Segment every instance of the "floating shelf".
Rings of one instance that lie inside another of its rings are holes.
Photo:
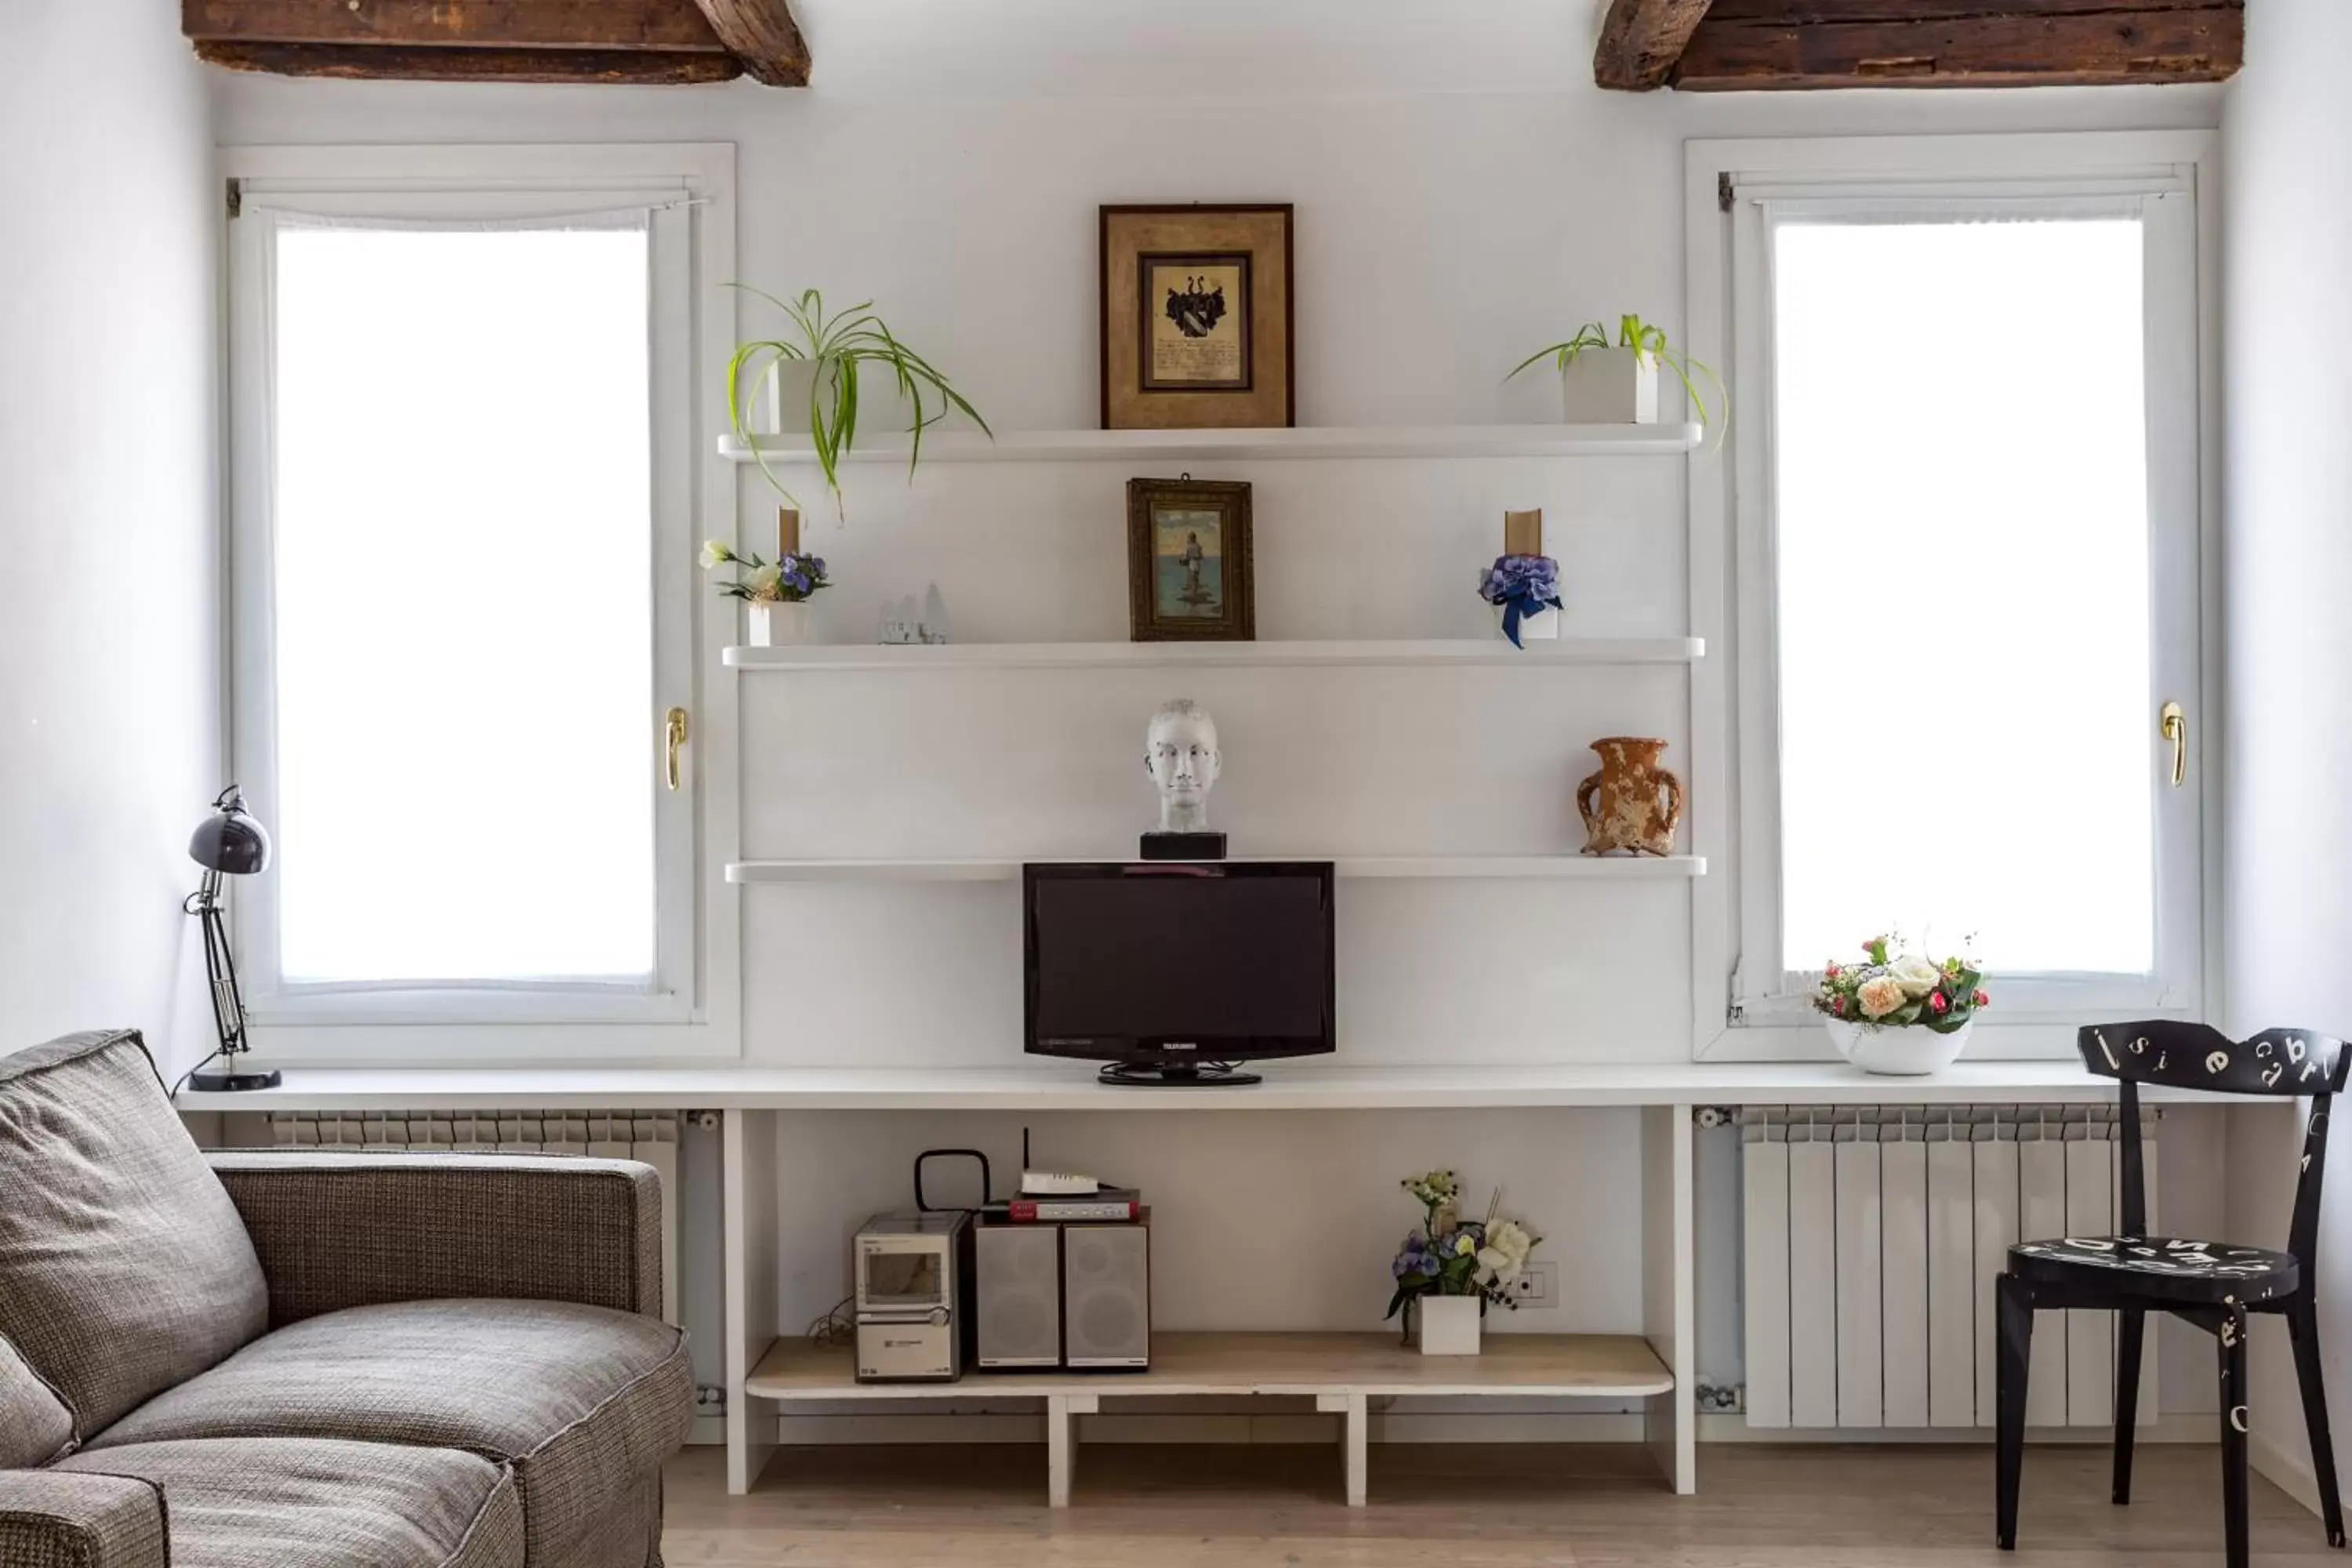
[[[1133,430],[1005,431],[992,438],[974,431],[956,431],[927,436],[922,444],[923,463],[1077,461],[1150,458],[1217,460],[1571,458],[1600,456],[1672,456],[1694,450],[1704,437],[1704,427],[1696,424],[1630,424]],[[719,454],[735,462],[809,463],[816,459],[810,442],[786,437],[760,437],[755,448],[730,433],[718,440]],[[846,453],[844,462],[906,464],[909,443],[899,434]]]
[[[1706,875],[1705,857],[1594,857],[1570,856],[1284,857],[1287,859],[1333,858],[1338,876],[1355,879],[1475,879],[1590,880],[1686,880]],[[1024,862],[1021,859],[965,858],[933,859],[762,859],[727,863],[724,876],[730,884],[994,882],[1018,880]],[[1039,858],[1035,864],[1088,863],[1065,858]],[[1245,861],[1276,858],[1268,857],[1237,857]]]
[[[845,644],[726,647],[722,663],[732,669],[816,672],[981,669],[1334,667],[1536,667],[1567,665],[1688,664],[1705,656],[1704,638],[1676,637],[1617,638],[1573,637],[1514,648],[1499,638],[1440,640],[1167,642],[972,643],[902,646]]]

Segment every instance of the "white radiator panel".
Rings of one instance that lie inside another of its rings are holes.
[[[271,1112],[272,1141],[278,1145],[538,1153],[636,1160],[655,1167],[661,1178],[665,1320],[678,1323],[677,1194],[679,1117],[676,1111],[540,1110],[501,1108],[478,1111]]]
[[[2113,1232],[2118,1221],[2119,1170],[2112,1108],[1752,1108],[1743,1112],[1744,1297],[1748,1424],[1752,1427],[1867,1430],[1990,1427],[1996,1410],[1992,1283],[2018,1239]],[[2111,1313],[2041,1314],[2037,1323],[2027,1409],[2032,1426],[2104,1426],[2112,1420],[2115,1338]],[[2139,1418],[2156,1420],[2154,1336],[2149,1336]],[[2153,1194],[2158,1145],[2152,1117],[2142,1123]]]

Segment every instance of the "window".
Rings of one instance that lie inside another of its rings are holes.
[[[492,1050],[535,1056],[530,1026],[614,1025],[613,1048],[641,1048],[711,1021],[698,897],[694,750],[693,397],[696,180],[614,181],[602,149],[564,150],[578,176],[530,182],[530,170],[496,169],[499,149],[415,153],[430,174],[386,183],[373,170],[243,179],[232,230],[235,752],[242,783],[277,841],[273,867],[235,891],[258,1047],[279,1056],[306,1043],[348,1048],[352,1027],[482,1026]],[[669,787],[667,712],[689,710],[689,751]]]
[[[1724,694],[1735,705],[1736,886],[1714,1017],[1699,1019],[1701,1037],[1810,1028],[1803,1002],[1820,968],[1889,928],[1948,952],[1965,942],[1999,983],[1986,1026],[2021,1026],[1998,1050],[2065,1045],[2072,1026],[2102,1013],[2194,1015],[2202,1003],[2201,792],[2189,749],[2179,783],[2158,716],[2168,700],[2201,716],[2196,243],[2192,167],[2064,172],[2063,156],[1924,176],[1772,172],[1735,177],[1725,231],[1737,427],[1729,455],[1737,669]]]

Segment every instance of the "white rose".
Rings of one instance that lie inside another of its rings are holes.
[[[1907,998],[1919,999],[1937,987],[1941,977],[1939,970],[1923,958],[1908,957],[1897,961],[1890,966],[1890,975],[1899,983]]]
[[[1534,1237],[1516,1222],[1506,1219],[1498,1222],[1487,1234],[1486,1246],[1480,1249],[1477,1258],[1481,1279],[1508,1286],[1519,1277],[1534,1244]]]
[[[1883,1018],[1902,1007],[1908,1000],[1902,983],[1890,974],[1878,976],[1864,982],[1859,988],[1858,996],[1864,1015],[1870,1019]]]
[[[701,552],[701,563],[707,569],[727,563],[734,558],[730,550],[721,542],[715,540],[706,541]]]
[[[780,566],[767,565],[756,569],[743,582],[753,598],[762,600],[776,600],[781,597],[780,587],[782,574]]]

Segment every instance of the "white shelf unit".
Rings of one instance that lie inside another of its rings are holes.
[[[1622,880],[1691,879],[1706,874],[1704,857],[1466,856],[1393,856],[1390,857],[1287,857],[1279,858],[1333,858],[1339,877],[1371,879],[1468,879]],[[730,884],[812,883],[915,883],[1011,881],[1020,879],[1023,859],[961,858],[932,859],[767,859],[730,862],[724,870]],[[1088,863],[1049,858],[1038,863]]]
[[[939,670],[1366,667],[1423,667],[1479,668],[1690,664],[1706,656],[1705,639],[1689,637],[1571,637],[1515,648],[1500,639],[1202,642],[1091,642],[1001,644],[737,646],[723,650],[724,667],[745,670],[782,670],[806,673]]]
[[[1003,431],[993,437],[961,429],[925,436],[920,461],[929,463],[1084,461],[1152,458],[1218,460],[1492,458],[1684,455],[1704,439],[1705,427],[1694,423],[1645,425],[1556,425],[1244,428],[1227,429]],[[813,444],[803,438],[762,436],[751,445],[730,434],[719,437],[719,455],[738,463],[800,464],[816,460]],[[910,444],[900,432],[846,453],[844,462],[906,464]]]

